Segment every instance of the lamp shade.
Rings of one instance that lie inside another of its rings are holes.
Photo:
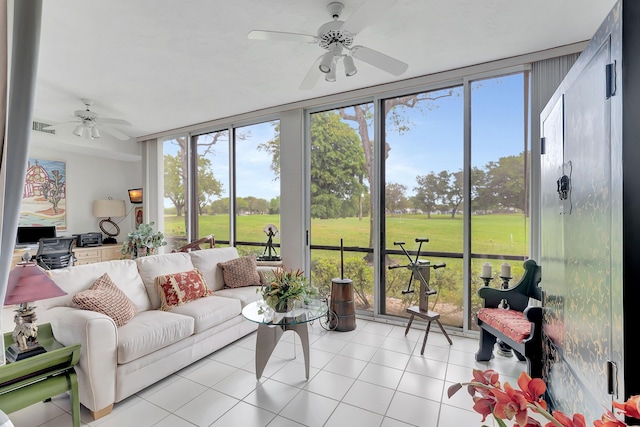
[[[123,217],[126,213],[126,209],[124,200],[119,200],[108,199],[104,200],[95,200],[93,203],[93,215],[96,217]]]
[[[139,188],[135,189],[129,189],[128,191],[130,202],[133,204],[138,204],[142,203],[142,197],[143,195],[142,188]]]
[[[19,264],[10,272],[5,296],[4,305],[10,305],[19,304],[57,297],[67,295],[50,277],[33,262]]]

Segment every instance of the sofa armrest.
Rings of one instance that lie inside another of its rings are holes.
[[[45,311],[45,320],[51,324],[53,334],[55,339],[63,345],[81,344],[81,353],[79,362],[75,367],[79,384],[80,402],[91,411],[99,411],[115,402],[115,385],[117,362],[117,348],[118,336],[116,324],[110,317],[96,312],[68,307],[55,307]]]

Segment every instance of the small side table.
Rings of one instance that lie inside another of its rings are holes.
[[[256,379],[259,380],[274,349],[285,331],[291,330],[298,334],[301,340],[304,357],[306,379],[309,380],[309,346],[308,327],[307,323],[326,315],[328,307],[323,301],[313,300],[308,304],[285,313],[277,313],[267,306],[263,299],[246,305],[242,310],[242,314],[247,320],[258,323],[255,357]]]
[[[77,377],[74,368],[80,357],[80,344],[65,347],[54,339],[50,323],[38,325],[38,342],[48,351],[26,359],[0,366],[0,410],[9,413],[19,410],[70,390],[73,427],[80,427],[80,408]],[[4,338],[4,350],[13,343],[12,333],[5,333]]]

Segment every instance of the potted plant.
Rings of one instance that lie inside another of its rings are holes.
[[[161,231],[154,232],[153,228],[154,222],[150,222],[149,224],[139,224],[136,229],[128,234],[127,238],[123,243],[121,251],[123,258],[130,254],[132,259],[143,256],[151,255],[155,254],[157,248],[167,245],[167,243],[164,239],[164,235]]]
[[[272,277],[268,278],[268,284],[261,287],[256,291],[261,293],[266,304],[277,312],[285,312],[289,311],[293,308],[296,301],[303,301],[312,295],[311,289],[307,282],[303,272],[299,269],[295,271],[278,268],[272,272]]]

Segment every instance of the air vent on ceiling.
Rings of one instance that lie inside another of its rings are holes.
[[[43,129],[49,126],[51,126],[50,124],[34,121],[32,123],[32,130],[47,133],[56,135],[55,134],[55,129]]]

